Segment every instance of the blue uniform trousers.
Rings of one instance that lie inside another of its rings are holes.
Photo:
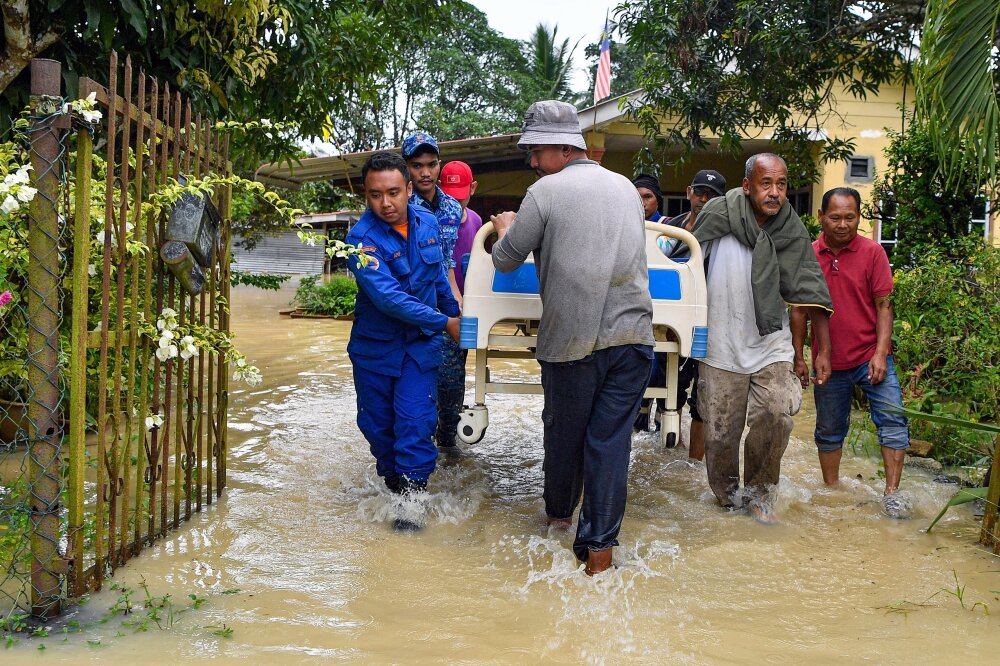
[[[377,474],[381,477],[404,476],[413,481],[424,482],[435,469],[437,450],[431,438],[436,422],[436,400],[437,368],[421,371],[418,364],[407,354],[404,359],[400,377],[392,377],[354,366],[354,378],[358,409],[357,425],[369,443],[371,452],[375,458]]]
[[[466,362],[468,350],[462,348],[446,333],[443,334],[442,359],[439,370],[437,387],[438,407],[438,418],[435,438],[439,446],[453,446],[456,439],[460,413],[464,401],[465,389]]]
[[[617,538],[625,511],[632,428],[649,375],[653,354],[651,345],[625,345],[599,350],[578,361],[556,363],[540,361],[544,396],[543,420],[544,430],[544,496],[546,512],[551,519],[570,518],[583,493],[583,499],[573,549],[578,559],[586,561],[589,550],[599,550],[618,545]]]

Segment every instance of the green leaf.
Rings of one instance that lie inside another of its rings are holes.
[[[887,410],[906,415],[909,418],[927,421],[950,426],[972,430],[987,432],[995,434],[1000,433],[1000,426],[994,424],[977,422],[967,420],[954,417],[950,417],[936,414],[932,414],[889,404],[885,402],[873,399],[874,402],[881,402]]]
[[[136,4],[135,0],[121,0],[122,9],[127,13],[128,17],[129,23],[136,31],[139,35],[141,40],[144,42],[148,34],[148,29],[145,18],[145,12]]]
[[[989,491],[989,487],[980,487],[978,488],[967,488],[959,490],[946,504],[925,531],[929,533],[934,526],[945,514],[949,508],[981,499],[985,499]]]

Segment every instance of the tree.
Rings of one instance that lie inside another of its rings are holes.
[[[331,131],[334,141],[347,151],[365,150],[399,145],[407,134],[422,128],[442,140],[516,132],[520,129],[523,113],[530,103],[551,86],[551,81],[539,75],[525,53],[526,47],[522,42],[504,37],[491,28],[484,13],[466,2],[451,2],[449,6],[449,23],[445,28],[423,40],[410,40],[400,43],[397,55],[375,79],[375,85],[383,94],[367,97],[352,93],[350,105],[354,112],[337,117]]]
[[[966,162],[963,169],[947,182],[935,148],[934,136],[925,122],[911,118],[905,132],[889,132],[891,143],[885,154],[888,161],[885,174],[875,182],[874,199],[867,216],[881,221],[883,239],[895,236],[896,244],[889,256],[894,266],[903,267],[918,261],[930,251],[951,255],[960,254],[969,246],[962,241],[970,234],[970,221],[981,197],[983,182],[972,165]],[[983,238],[978,232],[974,237]]]
[[[540,87],[537,92],[539,98],[572,101],[575,96],[570,86],[570,78],[573,62],[572,57],[579,42],[570,47],[568,38],[558,43],[558,26],[549,26],[539,22],[528,44],[531,71]]]
[[[110,50],[132,57],[132,64],[190,96],[196,108],[219,118],[297,121],[301,137],[321,136],[332,115],[349,112],[351,99],[369,99],[381,93],[374,84],[385,65],[396,57],[399,44],[438,33],[449,22],[446,11],[452,0],[397,0],[391,3],[381,0],[243,0],[239,2],[171,0],[0,0],[4,24],[5,47],[0,65],[0,83],[6,108],[0,110],[0,123],[27,103],[28,77],[24,69],[32,57],[42,56],[62,61],[68,92],[75,93],[77,77],[85,75],[105,84]]]
[[[997,163],[1000,152],[1000,60],[1000,4],[993,0],[967,0],[960,2],[928,0],[917,80],[917,110],[927,124],[947,182],[955,183],[970,166],[981,177],[995,187],[998,183]]]
[[[629,108],[649,139],[652,149],[661,155],[668,148],[681,146],[684,159],[708,146],[706,134],[718,136],[721,151],[739,155],[746,127],[774,128],[773,139],[790,160],[793,180],[808,181],[817,176],[808,140],[836,115],[831,96],[839,84],[859,99],[877,92],[881,85],[910,77],[909,55],[923,16],[923,0],[789,0],[779,3],[749,3],[737,0],[624,0],[615,13],[630,46],[646,53],[637,81],[646,97]],[[819,147],[822,160],[842,160],[854,151],[850,141],[830,138]],[[671,126],[660,127],[665,116],[678,119]]]

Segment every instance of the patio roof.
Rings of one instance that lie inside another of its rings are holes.
[[[307,158],[298,161],[263,164],[256,172],[256,179],[273,186],[299,188],[303,183],[321,181],[347,188],[349,181],[355,188],[360,188],[361,168],[367,158],[377,151],[371,150],[334,156]],[[447,161],[458,160],[464,161],[475,167],[478,172],[484,172],[517,169],[525,167],[525,153],[516,147],[519,134],[445,141],[440,142],[440,148]],[[398,152],[400,147],[381,149]]]
[[[306,182],[328,182],[336,186],[361,188],[361,166],[377,150],[366,151],[333,156],[306,158],[296,161],[287,161],[263,164],[256,172],[256,179],[272,186],[287,187],[296,189]],[[520,133],[494,136],[445,141],[440,142],[441,153],[445,161],[459,160],[468,163],[477,174],[521,169],[526,168],[526,155],[516,146]],[[617,106],[621,97],[612,97],[596,105],[578,111],[581,129],[585,132],[600,128],[620,119],[624,115]],[[382,150],[398,151],[399,146]],[[629,97],[639,94],[633,91]]]

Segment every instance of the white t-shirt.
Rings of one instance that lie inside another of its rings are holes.
[[[787,309],[783,316],[781,330],[762,337],[757,330],[751,283],[752,250],[741,244],[733,235],[727,235],[713,242],[707,278],[708,304],[708,342],[707,355],[703,362],[720,369],[743,374],[753,374],[772,363],[782,361],[792,362],[794,357]]]

